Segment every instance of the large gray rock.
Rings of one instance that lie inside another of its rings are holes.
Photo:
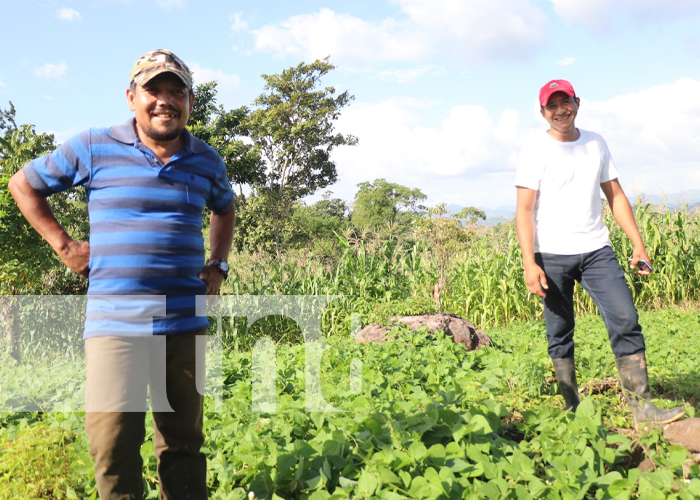
[[[700,418],[695,417],[682,420],[665,425],[663,431],[664,436],[671,444],[678,444],[683,446],[690,451],[694,453],[700,453]]]
[[[456,315],[449,313],[436,313],[431,314],[412,316],[392,317],[392,324],[402,323],[412,330],[416,330],[423,327],[427,327],[429,333],[433,334],[437,331],[442,331],[457,343],[465,345],[468,350],[477,350],[483,347],[492,345],[490,339],[482,330],[478,330],[473,324]],[[382,344],[386,341],[391,328],[372,324],[362,329],[357,338],[358,342],[365,343],[376,342]]]

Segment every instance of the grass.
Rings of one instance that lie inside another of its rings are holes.
[[[84,486],[90,483],[92,461],[87,452],[86,438],[82,433],[50,426],[43,419],[32,425],[27,425],[17,431],[13,440],[5,436],[0,442],[0,499],[10,500],[36,498],[55,500],[78,498],[77,493],[88,491]]]

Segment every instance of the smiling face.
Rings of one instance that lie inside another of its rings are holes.
[[[157,75],[142,85],[137,85],[127,90],[127,98],[129,109],[135,112],[135,116],[137,132],[141,141],[152,149],[155,146],[168,149],[179,146],[182,139],[182,134],[193,106],[194,96],[188,89],[179,77],[172,73],[168,72]]]
[[[546,106],[541,108],[541,113],[545,120],[549,123],[550,127],[549,133],[558,140],[563,141],[569,141],[576,140],[579,135],[574,123],[579,109],[580,101],[578,97],[572,97],[563,92],[555,92],[549,98]]]

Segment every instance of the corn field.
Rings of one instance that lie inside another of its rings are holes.
[[[340,258],[332,264],[324,264],[310,255],[290,254],[279,259],[239,254],[232,263],[232,272],[222,293],[241,295],[340,295],[345,297],[333,303],[324,316],[324,334],[349,334],[351,313],[359,313],[363,324],[387,321],[393,315],[435,312],[436,307],[431,297],[431,291],[439,278],[438,264],[428,244],[422,240],[400,240],[394,237],[355,239],[338,236]],[[533,320],[542,318],[541,299],[529,295],[524,282],[521,255],[512,221],[497,228],[479,228],[456,254],[452,255],[447,268],[447,283],[442,295],[442,310],[460,315],[481,328],[503,325],[515,320]],[[635,208],[637,221],[655,270],[650,276],[642,277],[631,271],[625,273],[636,304],[641,309],[656,309],[673,304],[692,304],[700,299],[700,216],[696,210],[682,209],[673,211],[639,203]],[[627,269],[633,246],[608,212],[605,216],[613,246],[623,269]],[[594,303],[581,287],[576,286],[575,303],[579,314],[597,311]]]

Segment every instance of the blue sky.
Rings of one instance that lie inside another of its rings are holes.
[[[694,0],[431,0],[318,1],[94,0],[90,1],[0,0],[0,10],[6,47],[0,55],[0,108],[14,102],[20,123],[34,123],[39,131],[52,131],[60,142],[88,127],[118,124],[130,116],[124,95],[131,66],[141,53],[157,48],[171,49],[189,64],[198,82],[219,80],[219,101],[228,108],[249,105],[262,90],[261,73],[273,74],[301,62],[329,56],[337,68],[324,82],[356,96],[338,123],[339,130],[359,137],[359,145],[335,150],[340,182],[330,187],[336,196],[352,201],[357,183],[382,178],[424,191],[430,204],[443,202],[492,208],[515,204],[513,184],[517,154],[528,136],[546,128],[536,105],[539,87],[552,78],[570,79],[582,101],[577,125],[601,133],[607,139],[627,195],[672,193],[700,188],[700,2]]]

